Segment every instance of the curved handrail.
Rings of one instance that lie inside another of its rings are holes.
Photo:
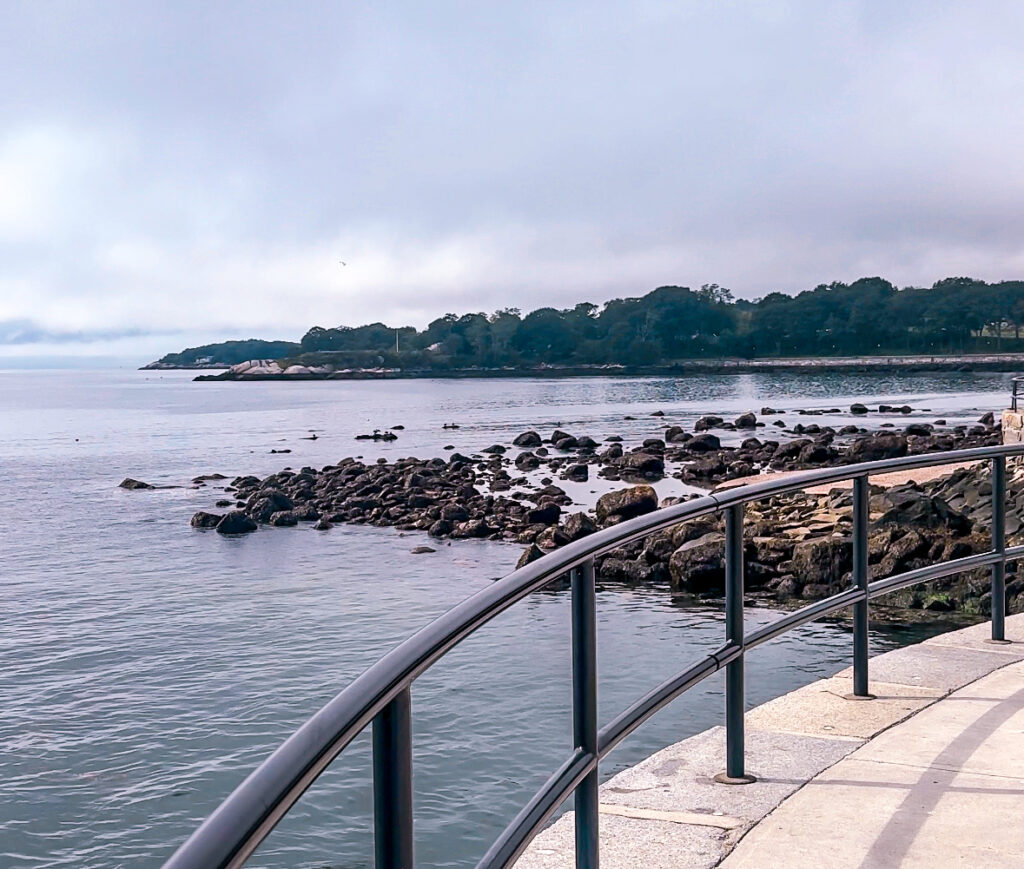
[[[1024,445],[1005,445],[915,455],[858,464],[803,471],[707,495],[658,510],[604,529],[567,545],[515,571],[457,605],[379,659],[307,721],[233,791],[165,864],[165,869],[200,869],[241,866],[302,794],[346,746],[412,685],[413,681],[454,646],[521,599],[617,547],[702,516],[742,508],[743,504],[813,486],[867,478],[874,474],[975,461],[991,461],[1005,472],[1005,458],[1024,455]],[[1024,547],[995,546],[993,551],[879,580],[860,588],[853,588],[802,608],[753,633],[745,642],[730,643],[644,696],[600,731],[596,754],[574,753],[519,815],[480,863],[502,867],[515,858],[565,797],[588,775],[596,771],[597,761],[640,724],[680,694],[718,670],[742,660],[743,651],[800,625],[895,589],[980,566],[998,566],[1024,555]]]

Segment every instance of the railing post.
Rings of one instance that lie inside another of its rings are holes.
[[[592,557],[571,572],[572,602],[573,719],[574,744],[579,749],[596,757],[598,750],[597,704],[596,621],[595,567]],[[575,791],[575,836],[577,869],[599,869],[599,775],[596,767],[580,782]]]
[[[1008,642],[1005,638],[1005,612],[1006,608],[1005,591],[1005,513],[1006,491],[1006,457],[998,456],[992,459],[992,517],[991,534],[993,551],[1003,556],[1000,561],[992,565],[991,572],[991,643],[1004,644]]]
[[[869,579],[868,546],[869,524],[869,485],[867,475],[853,478],[853,559],[852,564],[853,586],[863,592],[864,598],[853,605],[853,642],[854,646],[853,677],[853,694],[847,695],[848,699],[866,700],[875,698],[869,691],[869,645],[868,641],[869,609],[867,594]]]
[[[411,691],[407,688],[399,694],[374,718],[372,727],[374,786],[375,869],[414,869],[413,847],[412,739],[411,722]]]
[[[744,638],[744,605],[743,504],[738,504],[725,509],[725,593],[726,639],[728,643],[743,646]],[[726,665],[726,771],[715,776],[715,780],[724,784],[744,784],[754,782],[756,777],[745,773],[744,720],[745,709],[744,656],[741,650],[740,656]]]

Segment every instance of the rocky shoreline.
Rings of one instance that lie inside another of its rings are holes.
[[[195,381],[331,380],[428,378],[460,379],[473,378],[652,376],[676,376],[806,371],[842,373],[933,372],[958,371],[1018,372],[1024,362],[1024,354],[970,354],[950,356],[911,355],[901,356],[831,357],[687,360],[665,365],[603,364],[510,366],[494,368],[405,368],[399,367],[339,368],[329,363],[310,365],[287,360],[253,360],[235,365],[220,373],[199,375]],[[141,369],[177,369],[225,368],[223,364],[213,363],[177,366],[154,361]]]
[[[368,524],[421,532],[434,540],[489,539],[524,544],[520,565],[597,530],[657,509],[681,498],[660,499],[650,484],[668,476],[706,488],[761,472],[798,470],[1000,443],[1000,429],[990,413],[973,426],[945,427],[943,420],[911,422],[870,432],[854,423],[873,411],[861,405],[850,407],[851,425],[838,428],[817,425],[812,418],[835,409],[796,412],[808,420],[788,427],[778,419],[768,423],[752,412],[729,422],[715,416],[701,417],[690,431],[667,425],[663,437],[649,438],[628,450],[616,435],[601,441],[555,429],[549,436],[523,431],[511,444],[496,443],[469,457],[455,451],[446,457],[374,462],[351,458],[320,468],[285,469],[268,477],[238,476],[226,485],[218,507],[231,508],[225,513],[197,512],[191,520],[193,527],[243,535],[264,526],[287,527],[312,522],[314,528],[325,531],[337,524]],[[783,603],[826,597],[848,584],[853,555],[850,537],[851,494],[838,489],[823,495],[793,493],[748,506],[746,532],[746,580],[749,593]],[[872,487],[872,575],[882,576],[988,549],[989,494],[985,468],[961,470],[921,486]],[[664,584],[676,592],[698,597],[721,597],[724,579],[721,517],[685,523],[598,559],[598,576],[609,582]],[[958,611],[986,615],[988,571],[976,572],[892,595],[888,602],[933,611]],[[593,511],[569,510],[573,498],[555,480],[583,482],[594,476],[630,485],[600,496]],[[1024,527],[1024,492],[1008,511],[1010,535],[1018,535]],[[1007,581],[1012,611],[1024,609],[1024,590],[1014,576]],[[726,433],[748,434],[737,447],[721,444]],[[773,408],[761,408],[760,417],[771,418],[778,415]],[[911,408],[883,408],[910,415]],[[195,485],[205,485],[211,478],[196,478]]]

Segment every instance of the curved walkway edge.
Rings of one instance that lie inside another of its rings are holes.
[[[947,867],[1001,867],[1024,864],[1024,668],[1024,613],[1006,618],[1007,645],[988,644],[990,623],[983,623],[874,657],[870,663],[872,701],[847,700],[853,680],[849,669],[749,710],[746,717],[747,770],[759,780],[744,786],[716,784],[712,777],[724,768],[725,730],[718,726],[667,748],[611,778],[601,789],[601,868],[665,867],[749,869],[756,867]],[[517,864],[518,869],[570,869],[573,865],[573,818],[571,812],[537,836]]]

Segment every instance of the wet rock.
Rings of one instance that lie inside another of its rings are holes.
[[[706,415],[699,418],[694,425],[694,431],[703,432],[715,427],[721,426],[724,421],[722,417],[711,415]]]
[[[425,554],[434,553],[437,551],[435,549],[429,546],[423,545],[419,545],[410,550],[410,554]]]
[[[599,443],[591,437],[585,435],[578,438],[577,442],[577,446],[581,451],[588,450],[595,450],[599,445]]]
[[[906,455],[908,450],[907,438],[903,435],[892,433],[879,433],[872,436],[863,437],[852,443],[847,452],[847,461],[852,462],[872,461],[900,457]]]
[[[587,464],[575,464],[568,467],[565,471],[564,475],[565,479],[577,482],[584,482],[588,480],[589,476],[589,470]]]
[[[620,463],[621,468],[647,477],[660,477],[664,471],[664,462],[661,457],[644,452],[634,452],[624,455]]]
[[[866,414],[869,412],[868,408],[863,404],[859,403],[855,403],[850,406],[850,413],[857,415],[861,415]]]
[[[605,494],[599,498],[596,507],[597,520],[603,523],[612,518],[626,519],[645,514],[657,509],[658,503],[658,498],[654,489],[644,484]]]
[[[750,411],[739,416],[734,423],[735,427],[739,429],[756,427],[757,423],[757,419],[755,414]]]
[[[709,433],[704,433],[699,435],[695,435],[685,443],[684,447],[687,451],[698,453],[721,449],[721,442],[717,436]]]
[[[577,512],[568,516],[563,523],[562,528],[564,534],[570,542],[577,540],[596,532],[598,528],[595,522],[585,513],[581,512]]]
[[[847,537],[832,536],[825,538],[812,539],[795,544],[789,570],[805,585],[820,584],[828,588],[840,585],[844,575],[852,569],[852,540]]]
[[[512,442],[514,446],[531,448],[540,446],[542,442],[540,435],[535,431],[529,430],[518,435]]]
[[[269,524],[276,527],[292,527],[298,525],[298,518],[291,510],[285,510],[273,513],[270,517]]]
[[[986,412],[983,416],[979,418],[978,423],[985,426],[990,426],[994,425],[995,419],[993,412]]]
[[[325,518],[322,518],[313,525],[313,529],[322,531],[331,529],[334,527],[332,522]]]
[[[199,511],[193,515],[190,521],[190,525],[194,528],[205,529],[216,528],[224,516],[220,514],[214,514],[203,511]]]
[[[257,523],[243,512],[235,510],[225,514],[216,527],[217,533],[227,535],[244,534],[256,531],[258,527]]]
[[[488,454],[497,455],[501,455],[505,453],[507,448],[502,445],[498,444],[494,444],[482,450],[483,453]]]
[[[289,511],[295,506],[293,501],[281,491],[272,488],[265,490],[260,490],[252,495],[247,504],[246,511],[250,517],[259,523],[264,524],[268,523],[273,515],[278,512]]]
[[[516,564],[516,569],[521,568],[543,557],[545,554],[536,544],[530,544],[522,553]]]
[[[669,570],[672,587],[698,594],[721,591],[724,586],[724,536],[716,531],[686,542],[672,553],[669,563]]]
[[[691,435],[680,426],[672,426],[665,430],[665,441],[671,443],[684,442],[690,439]]]
[[[550,525],[557,522],[561,514],[561,510],[558,504],[552,503],[547,503],[530,510],[526,513],[525,520],[528,524],[539,524]]]
[[[540,459],[533,452],[523,452],[517,456],[514,462],[516,468],[526,471],[537,469],[540,465]]]
[[[120,488],[131,490],[136,490],[155,489],[156,487],[151,484],[131,478],[125,478],[119,485]]]
[[[924,423],[914,423],[907,425],[904,429],[904,434],[911,436],[922,436],[926,437],[931,435],[933,428],[930,424]]]

